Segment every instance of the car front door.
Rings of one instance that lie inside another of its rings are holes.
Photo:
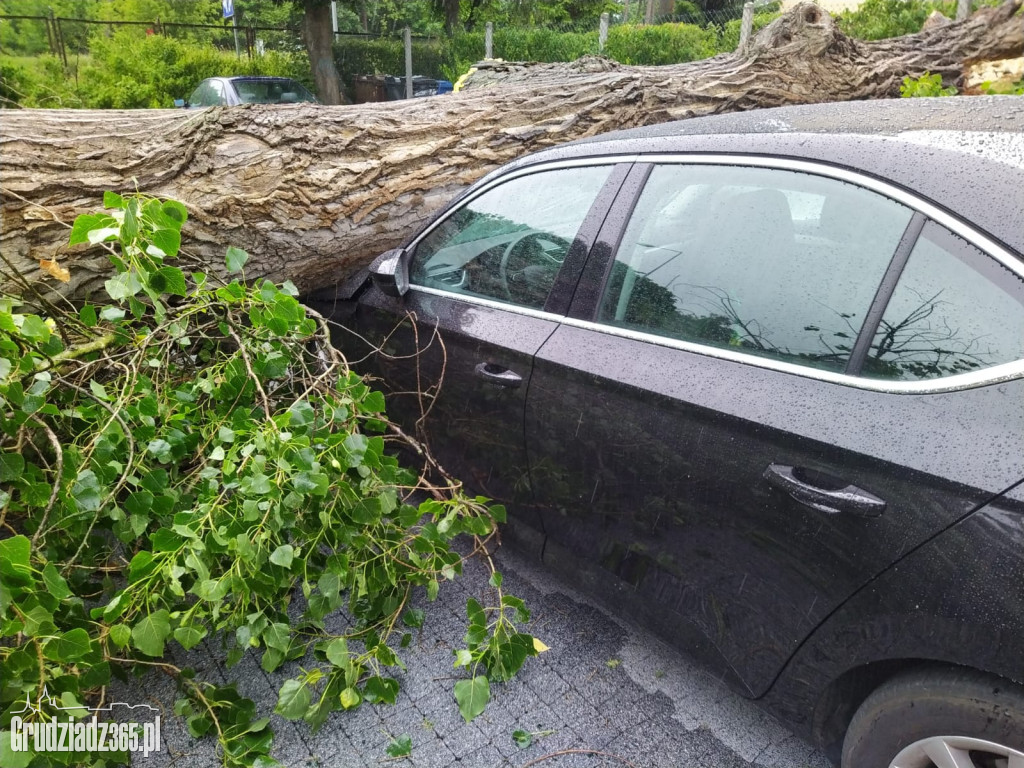
[[[630,216],[625,232],[607,228],[599,237],[567,318],[537,352],[525,418],[530,470],[547,536],[543,558],[678,642],[753,697],[764,693],[800,643],[844,600],[899,558],[1024,475],[1022,382],[999,383],[998,366],[1024,357],[1023,282],[1010,271],[893,198],[792,164],[786,170],[739,159],[635,166],[633,173],[651,173],[637,201],[619,200],[608,222]],[[977,386],[985,368],[995,371],[988,386]]]
[[[497,180],[468,195],[409,245],[411,289],[401,298],[390,297],[372,286],[360,297],[354,317],[341,320],[346,329],[336,332],[336,341],[356,367],[380,378],[389,394],[388,413],[407,433],[421,439],[445,470],[465,483],[469,491],[515,507],[515,522],[527,522],[531,528],[511,527],[528,546],[539,546],[538,522],[529,517],[532,503],[523,434],[523,415],[534,355],[565,313],[588,252],[627,168],[599,161],[589,165],[535,169]]]

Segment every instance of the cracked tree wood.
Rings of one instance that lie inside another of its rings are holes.
[[[143,192],[183,200],[190,212],[185,245],[214,271],[222,268],[225,245],[234,244],[251,252],[246,276],[293,280],[302,292],[333,284],[401,240],[460,190],[499,165],[531,151],[606,131],[707,114],[791,104],[897,96],[902,77],[936,71],[952,82],[970,62],[1018,56],[1024,42],[1019,0],[982,10],[964,21],[889,40],[866,42],[849,39],[819,7],[802,3],[760,32],[745,56],[723,55],[704,61],[661,67],[629,67],[598,59],[555,65],[497,65],[479,71],[466,93],[406,102],[341,106],[251,106],[201,111],[6,111],[0,119],[2,222],[0,249],[5,291],[17,291],[9,276],[12,268],[49,289],[80,298],[98,290],[104,276],[104,255],[81,245],[68,249],[66,227],[77,214],[99,208],[104,190]],[[55,258],[72,273],[70,282],[62,284],[40,271],[39,260]]]

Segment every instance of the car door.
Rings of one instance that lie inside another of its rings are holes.
[[[1019,275],[910,208],[906,195],[871,181],[869,190],[818,166],[753,159],[666,160],[633,169],[650,175],[636,200],[620,199],[608,222],[629,218],[628,227],[608,227],[600,235],[568,316],[536,354],[525,425],[531,474],[547,536],[543,559],[671,638],[753,697],[764,693],[800,643],[851,594],[904,555],[1024,475],[1024,392],[1020,380],[1000,381],[1024,354],[1024,293]]]
[[[358,369],[376,375],[388,393],[388,413],[408,433],[423,441],[445,470],[465,483],[468,490],[515,507],[515,521],[540,526],[529,514],[532,500],[523,439],[523,415],[534,355],[564,315],[587,254],[627,168],[599,160],[589,163],[537,168],[497,179],[468,195],[435,222],[408,247],[411,288],[399,299],[371,287],[360,297],[354,316],[340,320],[346,329],[336,332],[336,342]],[[526,545],[539,545],[539,535],[516,527]]]

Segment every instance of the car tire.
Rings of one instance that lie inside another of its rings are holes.
[[[842,768],[1005,768],[1024,767],[1024,687],[999,678],[965,670],[923,671],[902,675],[889,681],[869,695],[856,712],[848,728],[843,745]]]

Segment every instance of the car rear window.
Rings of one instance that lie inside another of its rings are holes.
[[[246,103],[276,104],[281,103],[315,102],[313,95],[299,83],[293,80],[273,81],[245,80],[235,80],[233,84],[241,102]]]
[[[939,225],[929,221],[913,250],[884,313],[862,372],[864,376],[902,380],[923,380],[969,372],[1024,358],[1024,279],[1018,274]]]

